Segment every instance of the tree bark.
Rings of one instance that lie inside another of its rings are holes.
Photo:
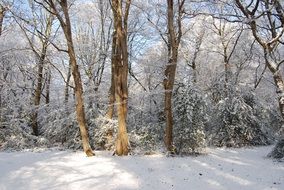
[[[115,37],[114,42],[115,40],[115,49],[113,53],[116,53],[112,56],[114,63],[113,61],[114,67],[114,82],[115,100],[117,104],[118,124],[118,133],[116,141],[116,151],[115,149],[116,154],[120,156],[123,155],[127,155],[129,151],[129,143],[127,131],[127,125],[126,121],[127,117],[128,85],[127,87],[128,75],[128,58],[127,35],[127,24],[129,11],[131,0],[127,0],[126,2],[124,15],[122,15],[122,0],[112,0],[112,7],[114,18],[114,28],[115,32],[113,37]]]
[[[177,63],[178,59],[178,49],[180,42],[180,41],[182,34],[181,27],[181,23],[182,15],[181,17],[183,6],[185,1],[179,1],[178,8],[178,16],[177,21],[176,19],[178,29],[176,33],[175,29],[174,18],[175,18],[174,11],[174,5],[173,0],[167,0],[167,4],[168,6],[167,10],[168,30],[168,62],[166,66],[165,73],[165,77],[163,82],[165,93],[165,110],[166,124],[165,139],[164,139],[167,150],[172,152],[174,147],[173,146],[173,124],[172,101],[172,95],[174,84],[176,72]]]
[[[38,57],[39,60],[38,61],[37,68],[38,66],[37,77],[37,83],[35,91],[34,99],[34,103],[35,109],[32,115],[32,125],[33,133],[36,137],[37,136],[39,135],[38,122],[38,109],[40,104],[42,91],[43,81],[43,70],[47,52],[48,44],[48,40],[51,34],[52,27],[52,23],[53,19],[51,14],[47,19],[44,34],[45,35],[43,39],[42,44],[41,52],[39,53],[35,52],[35,49],[34,51]]]
[[[108,119],[112,119],[114,114],[115,95],[115,81],[114,77],[115,67],[115,63],[116,45],[116,33],[114,30],[113,34],[112,47],[112,51],[111,68],[111,85],[109,91],[109,98],[108,109],[106,115],[106,116]]]
[[[67,0],[61,0],[59,3],[63,12],[64,17],[59,13],[56,6],[55,5],[53,0],[46,0],[50,6],[51,6],[52,10],[57,17],[63,30],[67,43],[68,51],[68,55],[69,55],[72,74],[73,78],[74,78],[75,88],[76,108],[76,112],[77,120],[79,127],[82,140],[83,149],[87,156],[93,156],[94,154],[90,146],[88,132],[86,122],[84,106],[83,95],[83,89],[80,72],[78,67],[74,48],[72,36],[71,24],[68,11],[68,7]]]
[[[39,61],[37,65],[38,66],[37,77],[37,85],[35,91],[34,100],[34,104],[35,108],[34,112],[32,116],[32,125],[33,133],[36,137],[37,136],[39,135],[38,126],[38,108],[40,104],[42,90],[43,74],[43,70],[46,53],[47,49],[47,45],[44,44],[42,50],[41,55],[39,59]]]
[[[113,69],[114,65],[112,64],[111,85],[109,91],[109,98],[108,109],[106,114],[106,118],[111,119],[113,118],[114,112],[115,96],[115,87],[114,84],[115,86],[114,82],[115,83],[114,79],[115,81],[114,76],[114,70],[113,72],[114,68]]]
[[[2,35],[3,25],[5,13],[7,10],[6,8],[0,5],[0,37]]]
[[[284,118],[284,84],[283,77],[281,73],[281,72],[278,67],[276,68],[272,66],[275,65],[271,63],[271,60],[269,60],[270,53],[268,49],[266,48],[264,48],[264,54],[265,62],[266,64],[273,76],[274,82],[276,86],[276,92],[278,96],[279,111],[280,111],[282,118]]]
[[[273,76],[274,82],[277,88],[276,91],[278,98],[279,109],[283,119],[284,117],[284,86],[283,77],[280,71],[279,66],[284,62],[283,58],[279,63],[274,57],[273,54],[279,46],[281,37],[283,37],[284,29],[284,12],[283,8],[278,0],[273,1],[273,3],[266,1],[262,2],[259,0],[256,1],[255,4],[251,4],[248,6],[244,6],[244,2],[238,0],[234,0],[237,7],[249,21],[248,24],[250,28],[255,39],[258,43],[263,49],[264,53],[264,58],[266,66],[268,67]],[[258,20],[254,18],[257,10],[270,10],[258,18],[263,19],[267,19],[267,25],[261,29],[270,28],[266,29],[269,36],[268,35],[264,38],[258,29],[262,27],[262,26],[258,24],[264,21],[257,23]],[[276,16],[271,14],[272,11],[275,11],[279,14]],[[276,26],[277,21],[282,25]],[[269,37],[269,39],[266,38]]]
[[[69,97],[69,87],[71,75],[71,65],[69,61],[69,63],[67,75],[65,87],[64,92],[64,100],[65,104],[68,103]]]
[[[45,101],[46,99],[45,103],[48,104],[50,103],[50,91],[51,77],[51,72],[49,68],[48,68],[47,72],[47,76],[45,77],[47,77],[46,82],[46,96]]]
[[[274,81],[277,87],[277,91],[276,92],[278,95],[278,101],[280,112],[283,119],[284,117],[284,85],[283,78],[279,70],[273,73],[273,75]]]

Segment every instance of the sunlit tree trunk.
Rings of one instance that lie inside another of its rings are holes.
[[[88,133],[85,114],[83,96],[83,89],[80,72],[78,66],[77,62],[73,43],[72,34],[71,24],[69,16],[67,0],[62,0],[59,2],[60,8],[62,11],[62,15],[59,11],[58,6],[55,5],[56,2],[53,0],[45,0],[51,8],[53,13],[54,13],[59,21],[64,33],[67,42],[68,52],[67,50],[70,60],[71,70],[75,85],[76,110],[77,121],[79,126],[81,136],[82,140],[83,149],[87,156],[93,156],[94,154],[90,146]]]
[[[114,28],[115,32],[114,34],[115,50],[113,51],[114,55],[112,55],[114,68],[113,66],[114,81],[114,85],[115,99],[117,107],[118,123],[118,133],[116,141],[116,154],[120,156],[123,155],[127,155],[129,151],[129,143],[127,131],[127,126],[126,121],[127,117],[128,95],[128,88],[127,84],[128,78],[128,58],[127,35],[127,26],[129,11],[131,0],[127,0],[125,3],[124,15],[123,16],[122,1],[120,0],[112,0],[112,5],[114,20]]]

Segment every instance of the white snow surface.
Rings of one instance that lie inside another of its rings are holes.
[[[111,156],[111,152],[96,152],[96,157],[87,157],[81,152],[64,151],[52,150],[40,152],[15,152],[11,153],[3,152],[0,153],[0,190],[109,190],[130,190],[134,189],[157,190],[170,190],[168,189],[183,190],[189,189],[196,190],[272,190],[284,190],[284,162],[276,162],[265,157],[271,151],[272,146],[264,147],[237,149],[216,148],[207,150],[208,154],[196,157],[169,157],[159,154],[148,156],[133,156],[121,157]]]

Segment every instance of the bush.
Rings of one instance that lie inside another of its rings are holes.
[[[183,87],[178,89],[174,103],[175,107],[174,109],[175,119],[174,136],[174,140],[177,150],[178,154],[192,154],[201,153],[205,145],[205,136],[204,129],[205,123],[207,119],[206,108],[206,104],[204,100],[204,96],[203,96],[201,91],[195,88],[190,87]]]
[[[282,138],[282,139],[278,141],[278,142],[273,149],[272,152],[271,151],[268,155],[268,157],[274,158],[280,161],[284,161],[284,138]]]
[[[113,120],[107,119],[101,116],[96,119],[95,120],[96,126],[94,129],[93,140],[94,148],[97,150],[114,150],[115,146],[115,135],[117,132],[117,120]]]
[[[269,127],[264,125],[261,115],[257,115],[258,111],[255,110],[262,109],[256,105],[254,101],[249,101],[242,96],[238,93],[235,93],[217,103],[212,111],[212,119],[211,124],[209,130],[209,140],[211,145],[220,146],[235,147],[239,147],[251,145],[267,145],[271,143],[271,139],[269,139],[267,131],[264,130]]]
[[[152,154],[152,153],[161,151],[161,148],[164,147],[163,141],[164,131],[164,127],[162,124],[156,123],[150,123],[150,124],[143,126],[140,127],[133,130],[129,133],[129,138],[132,151],[135,154]]]
[[[42,148],[46,148],[50,147],[50,143],[47,139],[43,137],[39,137],[32,135],[31,134],[31,129],[19,123],[19,125],[13,126],[15,125],[4,126],[6,127],[0,129],[1,130],[0,137],[0,150],[15,151],[21,151],[27,149]]]

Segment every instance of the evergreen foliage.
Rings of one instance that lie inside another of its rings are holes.
[[[279,160],[284,161],[284,139],[282,138],[283,139],[279,140],[273,149],[272,152],[270,152],[268,156]]]
[[[181,87],[177,92],[174,105],[175,105],[174,111],[175,115],[174,141],[176,145],[177,151],[178,153],[183,154],[193,153],[194,154],[202,152],[206,144],[205,141],[205,134],[204,130],[206,119],[207,119],[206,106],[202,92],[196,88],[190,86],[186,87]]]
[[[210,124],[208,127],[208,136],[209,144],[217,146],[237,147],[261,145],[266,145],[270,144],[272,139],[268,131],[269,126],[264,120],[268,120],[265,109],[257,102],[253,93],[249,92],[249,89],[245,89],[247,93],[242,92],[237,88],[231,85],[228,89],[220,88],[216,91],[219,91],[219,101],[215,102],[216,98],[213,101],[213,108],[211,111],[211,119]]]

